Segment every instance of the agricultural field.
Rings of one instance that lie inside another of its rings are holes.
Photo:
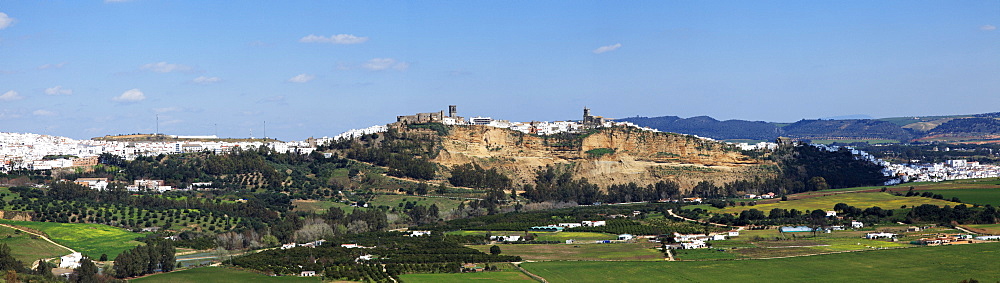
[[[0,243],[6,244],[11,250],[12,255],[17,259],[27,264],[34,262],[40,259],[57,257],[71,253],[68,250],[61,248],[33,235],[10,228],[6,227],[0,227]]]
[[[57,201],[44,204],[44,208],[35,204],[30,204],[19,199],[7,203],[6,210],[21,211],[46,211],[47,214],[36,217],[36,221],[71,223],[120,223],[132,227],[161,227],[165,229],[180,230],[209,231],[225,231],[235,226],[241,220],[237,218],[202,212],[196,209],[182,209],[152,210],[116,205],[85,205],[81,203],[72,201]]]
[[[574,240],[574,243],[592,243],[599,240],[617,240],[617,235],[605,233],[589,232],[536,232],[532,233],[536,236],[535,240],[540,241],[557,241],[564,242],[567,240]]]
[[[61,223],[20,221],[0,220],[1,223],[25,227],[44,232],[54,241],[84,254],[92,258],[98,258],[102,254],[107,254],[109,258],[114,258],[123,251],[133,248],[142,243],[134,240],[144,234],[131,232],[119,228],[98,224]]]
[[[716,282],[720,281],[741,282],[849,282],[870,281],[921,282],[957,282],[965,279],[974,278],[983,282],[1000,281],[1000,270],[993,265],[982,263],[1000,261],[1000,243],[980,244],[883,250],[763,260],[651,262],[533,262],[521,264],[525,269],[552,282],[619,282],[627,278],[629,282]]]
[[[538,282],[517,269],[512,264],[506,263],[499,263],[494,265],[498,269],[497,271],[468,273],[444,273],[422,274],[408,274],[400,275],[400,281],[407,283],[417,282],[418,283],[422,282],[435,283],[460,282],[468,282],[472,281],[479,282]]]
[[[802,211],[810,211],[818,209],[825,210],[832,210],[837,203],[845,203],[852,206],[863,208],[877,206],[887,209],[895,209],[904,206],[910,207],[917,206],[924,204],[929,204],[941,206],[948,205],[954,206],[960,204],[958,203],[936,199],[921,197],[907,197],[897,196],[887,193],[876,192],[874,193],[849,193],[795,200],[785,201],[774,203],[760,204],[753,206],[744,206],[728,207],[713,211],[717,213],[738,213],[745,210],[756,209],[768,213],[772,208],[795,209]]]
[[[332,207],[338,207],[346,213],[352,212],[356,207],[346,204],[339,202],[329,201],[311,200],[307,200],[301,199],[299,200],[293,200],[292,204],[294,207],[293,211],[300,212],[313,212],[321,214],[325,213]]]
[[[523,273],[516,271],[500,271],[496,272],[457,273],[412,274],[400,275],[400,281],[406,283],[446,283],[453,282],[457,283],[474,281],[475,282],[538,282]]]
[[[371,206],[385,206],[399,208],[402,203],[409,202],[416,202],[416,205],[427,206],[434,204],[438,206],[439,211],[444,212],[457,208],[464,200],[460,200],[441,197],[428,197],[408,195],[378,195],[368,204]]]
[[[961,202],[971,204],[1000,206],[1000,188],[989,188],[987,189],[959,189],[937,190],[930,190],[931,193],[940,194],[946,199],[950,199],[957,196]]]
[[[507,244],[499,245],[503,255],[515,255],[527,260],[541,261],[546,260],[588,260],[595,261],[618,260],[645,261],[656,261],[665,259],[663,253],[656,249],[659,245],[647,243],[622,243],[618,244]],[[484,252],[489,252],[490,245],[475,245],[471,247]]]
[[[978,224],[974,225],[963,225],[963,226],[984,232],[984,233],[994,235],[1000,235],[1000,224]]]
[[[286,276],[274,277],[256,273],[229,268],[215,267],[203,267],[153,275],[131,280],[129,282],[144,283],[167,282],[173,283],[200,282],[216,282],[223,283],[230,282],[235,283],[258,282],[320,282],[321,280],[317,277],[300,277]]]

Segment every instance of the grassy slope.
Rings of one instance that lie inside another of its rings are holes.
[[[949,205],[953,206],[960,203],[921,197],[907,197],[895,196],[888,193],[850,193],[796,200],[785,201],[776,203],[765,204],[761,204],[754,206],[745,206],[729,207],[713,212],[722,213],[737,213],[744,210],[755,209],[767,212],[774,208],[795,209],[802,211],[809,211],[818,209],[825,210],[832,210],[835,204],[839,203],[843,203],[860,208],[864,208],[878,206],[887,209],[893,209],[898,208],[905,204],[908,207],[917,206],[923,204],[931,204],[940,206]]]
[[[854,282],[867,281],[890,282],[957,282],[964,279],[975,278],[984,282],[1000,281],[1000,271],[993,263],[1000,261],[1000,243],[994,243],[874,251],[765,260],[682,262],[548,262],[526,263],[521,266],[551,282]]]
[[[41,239],[32,239],[32,235],[25,233],[16,233],[17,230],[5,227],[0,227],[0,243],[8,244],[14,257],[28,265],[32,262],[45,258],[59,257],[63,255],[70,254],[68,250],[61,248]]]
[[[319,277],[293,277],[289,276],[273,277],[255,273],[228,268],[214,267],[197,268],[163,274],[159,274],[133,280],[129,282],[166,282],[175,283],[198,282],[218,282],[222,283],[229,282],[236,283],[259,282],[320,282]]]
[[[93,258],[97,258],[102,254],[107,254],[109,258],[113,258],[125,250],[130,249],[141,243],[134,240],[143,234],[130,232],[119,228],[98,224],[61,223],[0,220],[0,223],[4,223],[31,228],[45,232],[54,241],[78,251]]]
[[[936,194],[941,194],[946,199],[950,199],[953,197],[957,197],[964,203],[984,205],[989,204],[995,206],[1000,206],[1000,189],[995,188],[993,189],[961,189],[939,190],[932,190],[930,191]]]

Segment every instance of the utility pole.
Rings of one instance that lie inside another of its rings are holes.
[[[264,121],[263,124],[263,135],[266,142],[267,137],[266,132],[266,121]]]

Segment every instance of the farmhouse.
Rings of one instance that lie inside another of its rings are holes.
[[[882,232],[878,233],[867,233],[864,238],[871,239],[877,239],[884,238],[889,239],[893,238],[897,236],[897,234],[889,233],[885,232]]]
[[[865,225],[861,222],[857,221],[852,221],[851,224],[852,228],[857,229],[865,227],[863,226]]]
[[[696,249],[707,248],[706,242],[698,240],[694,240],[696,241],[680,243],[680,245],[682,249]]]
[[[584,226],[589,227],[593,227],[604,226],[606,225],[606,221],[602,221],[583,221],[580,223]]]
[[[977,240],[1000,240],[1000,235],[988,235],[984,236],[978,236],[974,238]]]
[[[629,234],[621,234],[619,235],[618,236],[618,240],[621,241],[628,241],[633,239],[634,237],[633,235]]]
[[[431,231],[418,231],[414,230],[416,231],[410,231],[410,234],[406,236],[412,237],[415,237],[427,235],[431,235]]]
[[[491,235],[490,240],[494,241],[503,242],[512,242],[521,241],[521,236],[519,235],[514,235],[504,236],[500,235],[502,236],[492,236]]]
[[[60,268],[71,269],[75,269],[80,267],[80,262],[83,258],[82,254],[78,252],[74,252],[74,253],[61,257],[61,261],[59,267]]]
[[[311,277],[316,276],[316,271],[303,271],[300,273],[300,277]]]
[[[364,248],[368,249],[373,248],[375,247],[368,247],[356,244],[341,244],[340,246],[344,248],[349,248],[347,249],[356,248]]]
[[[559,223],[557,226],[568,228],[573,228],[580,227],[584,224],[578,223]]]

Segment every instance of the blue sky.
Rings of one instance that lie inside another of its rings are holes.
[[[626,5],[613,1],[108,1],[2,1],[0,9],[0,131],[40,133],[82,138],[113,134],[154,132],[158,114],[162,133],[188,135],[215,134],[226,137],[260,136],[267,120],[267,136],[288,140],[335,135],[345,130],[393,122],[396,115],[443,110],[456,103],[462,116],[479,115],[518,121],[578,119],[584,106],[605,117],[708,115],[720,119],[783,121],[856,114],[880,117],[982,113],[1000,110],[1000,1],[631,1]]]

